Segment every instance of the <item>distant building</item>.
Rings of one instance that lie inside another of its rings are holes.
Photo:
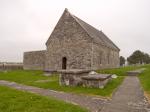
[[[112,68],[119,67],[119,53],[120,49],[101,31],[98,30],[70,13],[66,8],[65,10],[46,43],[46,50],[41,51],[37,51],[25,52],[24,55],[24,69],[54,70],[63,69],[93,69],[108,68]]]

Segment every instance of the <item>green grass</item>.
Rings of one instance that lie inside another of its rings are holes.
[[[126,66],[128,67],[123,67],[110,69],[98,70],[97,72],[101,73],[114,74],[119,75],[117,76],[122,76],[126,75],[127,70],[128,71],[137,69],[143,67],[141,66]]]
[[[0,72],[0,80],[5,80],[12,81],[23,84],[30,85],[47,89],[51,89],[61,91],[76,93],[83,94],[97,95],[104,96],[110,96],[115,89],[120,85],[123,80],[126,73],[126,71],[137,69],[143,67],[147,69],[143,72],[143,73],[139,75],[139,78],[144,89],[144,90],[150,94],[150,65],[145,65],[147,66],[139,66],[137,67],[133,66],[120,68],[114,69],[98,70],[98,72],[103,73],[117,74],[119,77],[110,81],[104,89],[91,88],[75,87],[59,86],[59,79],[58,75],[55,75],[48,77],[41,75],[44,73],[41,71],[26,71],[20,70],[4,72]],[[0,86],[0,112],[50,112],[84,112],[88,111],[77,106],[63,102],[64,101],[59,101],[51,97],[45,97],[25,92],[20,91],[6,87],[2,86]],[[36,82],[39,80],[49,80],[49,82]]]
[[[87,112],[87,110],[86,109],[82,109],[81,107],[66,103],[62,101],[57,100],[51,97],[47,97],[36,95],[34,94],[21,91],[20,91],[6,87],[2,86],[0,86],[0,112]]]
[[[123,78],[124,77],[119,77],[118,79],[114,79],[109,82],[104,89],[94,88],[78,87],[61,86],[59,84],[58,79],[57,77],[59,76],[54,76],[52,77],[56,80],[50,82],[44,83],[34,83],[33,86],[35,86],[48,89],[49,88],[54,90],[68,92],[82,94],[94,95],[105,96],[110,96],[113,91],[116,87],[118,85],[122,82]]]
[[[139,75],[139,78],[144,89],[144,90],[150,94],[150,65],[147,65],[143,67],[147,69],[142,73]]]
[[[122,68],[112,69],[100,70],[97,72],[104,73],[117,74],[118,76],[118,78],[117,79],[113,79],[108,83],[104,89],[95,88],[77,87],[60,86],[59,83],[59,79],[58,75],[55,75],[48,77],[41,75],[44,73],[41,71],[26,71],[20,70],[14,71],[10,71],[6,73],[1,72],[0,75],[0,80],[4,80],[13,81],[15,82],[24,84],[38,87],[47,89],[51,89],[59,91],[69,92],[72,93],[85,94],[92,95],[107,96],[109,97],[118,86],[119,85],[120,85],[124,78],[125,72],[131,70],[139,68],[137,67],[124,67]],[[39,80],[50,80],[47,82],[36,82]]]

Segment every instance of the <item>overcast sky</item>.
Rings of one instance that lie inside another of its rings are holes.
[[[121,49],[120,55],[127,57],[135,50],[139,49],[145,52],[150,53],[150,0],[0,0],[0,61],[5,61],[18,62],[23,60],[23,51],[41,50],[46,48],[45,44],[48,38],[59,19],[63,12],[66,7],[69,11],[81,19],[102,31]]]

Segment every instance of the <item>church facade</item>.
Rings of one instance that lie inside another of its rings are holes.
[[[43,70],[49,71],[53,70],[64,69],[93,69],[110,68],[114,68],[119,67],[119,53],[120,49],[101,31],[98,30],[82,20],[77,17],[73,15],[66,9],[65,10],[54,29],[46,43],[46,50],[38,51],[25,52],[23,61],[24,65],[24,69]]]

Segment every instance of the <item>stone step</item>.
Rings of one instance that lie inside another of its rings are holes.
[[[131,71],[127,71],[127,75],[130,76],[136,76],[142,73],[145,69],[146,68],[143,68],[139,69]]]

